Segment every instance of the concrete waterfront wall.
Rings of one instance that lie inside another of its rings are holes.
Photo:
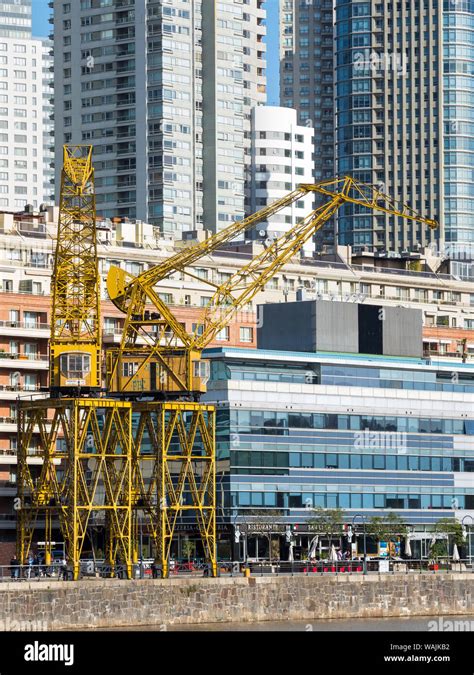
[[[474,573],[449,574],[369,575],[365,578],[361,576],[310,577],[198,578],[159,580],[91,580],[75,582],[5,582],[0,585],[0,629],[15,630],[19,621],[21,630],[42,629],[84,628],[143,625],[159,625],[163,631],[170,624],[291,620],[309,620],[313,619],[450,615],[474,615]]]

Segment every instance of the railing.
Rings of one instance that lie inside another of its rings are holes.
[[[426,559],[392,559],[380,560],[368,559],[365,564],[361,559],[331,561],[275,561],[245,562],[217,561],[217,576],[300,576],[313,577],[329,575],[404,574],[439,574],[474,573],[473,562],[466,559],[458,561],[441,560],[437,563]],[[0,566],[0,581],[49,580],[53,578],[72,581],[72,567],[64,562],[55,562],[49,565],[44,564],[8,565]],[[120,563],[111,565],[103,561],[83,560],[80,563],[80,577],[114,578],[123,579],[127,577],[125,565]],[[211,567],[209,563],[201,561],[179,562],[170,560],[169,569],[169,578],[211,576]],[[162,577],[161,566],[148,559],[133,565],[132,574],[133,579],[157,579]]]
[[[48,356],[40,354],[24,354],[12,353],[0,351],[0,358],[25,360],[44,361],[48,361]]]
[[[40,384],[30,385],[27,384],[23,385],[5,385],[1,384],[0,387],[0,391],[20,392],[31,391],[38,391],[42,388]]]
[[[22,290],[4,289],[0,289],[1,294],[2,293],[6,293],[24,295],[33,295],[44,296],[46,291],[42,290],[33,290],[35,289],[27,290]]]
[[[275,575],[300,575],[309,576],[331,574],[342,574],[346,575],[375,573],[379,574],[388,573],[394,574],[450,572],[474,572],[474,565],[467,558],[456,562],[446,560],[435,563],[427,559],[367,559],[366,563],[362,558],[356,559],[332,561],[328,560],[318,561],[304,561],[250,562],[243,566],[249,569],[251,574],[256,576]]]
[[[35,323],[31,322],[9,321],[2,320],[0,323],[0,327],[15,328],[23,328],[37,330],[50,330],[50,324],[46,323],[37,322]]]

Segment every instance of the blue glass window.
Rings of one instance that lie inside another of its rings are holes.
[[[339,495],[339,507],[345,509],[350,508],[350,502],[351,494],[342,493],[340,494]]]
[[[374,495],[370,494],[362,494],[362,508],[367,509],[375,508],[374,507]]]
[[[239,505],[244,506],[250,506],[251,504],[251,493],[249,492],[239,492],[238,495],[239,501]]]
[[[359,455],[351,455],[350,458],[350,468],[353,469],[361,469],[361,456]]]

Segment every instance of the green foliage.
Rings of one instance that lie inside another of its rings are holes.
[[[311,515],[307,522],[315,533],[324,536],[328,537],[330,543],[334,537],[343,535],[343,524],[345,520],[345,513],[343,509],[325,509],[321,507],[317,507],[311,510]]]
[[[384,516],[377,516],[370,519],[367,526],[367,533],[379,542],[384,541],[388,542],[397,540],[401,537],[405,537],[408,533],[408,529],[405,521],[396,514],[391,512]]]
[[[465,542],[464,534],[462,524],[454,519],[448,518],[442,518],[436,522],[435,527],[435,532],[439,534],[448,535],[451,541],[458,546],[462,546]]]
[[[448,556],[447,540],[438,540],[430,547],[429,556],[430,560],[437,561],[441,558],[447,558]]]
[[[185,557],[187,557],[188,561],[189,562],[195,551],[195,543],[189,539],[185,539],[182,544],[182,552]]]

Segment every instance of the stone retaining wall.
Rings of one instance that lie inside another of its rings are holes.
[[[30,626],[49,630],[67,628],[154,625],[164,630],[170,624],[321,619],[330,618],[387,617],[474,614],[474,573],[424,574],[312,577],[195,578],[160,580],[87,580],[76,582],[6,582],[0,585],[0,627],[7,630],[18,629],[16,622],[24,622],[19,626],[23,631]]]

